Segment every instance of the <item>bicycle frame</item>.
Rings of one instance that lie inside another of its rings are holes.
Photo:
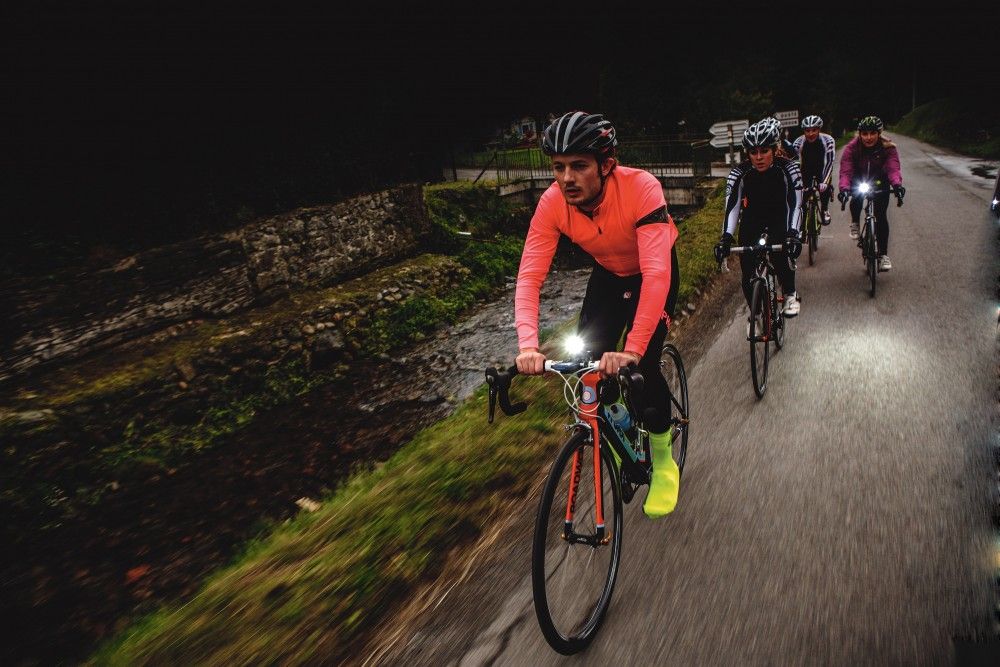
[[[873,195],[885,192],[882,190],[876,190],[863,194],[863,208],[865,219],[865,224],[863,229],[865,236],[871,235],[875,256],[878,256],[878,247],[877,236],[875,230],[875,220]],[[859,240],[865,238],[859,236]]]
[[[618,456],[621,471],[628,475],[630,483],[640,485],[650,482],[651,460],[647,457],[642,461],[631,444],[622,440],[609,417],[601,407],[599,384],[602,378],[595,362],[572,361],[568,362],[545,361],[545,370],[562,374],[575,374],[583,371],[580,380],[579,408],[575,410],[576,420],[572,427],[586,430],[589,440],[595,443],[592,463],[595,493],[595,537],[577,535],[573,530],[578,488],[583,470],[579,452],[574,452],[571,467],[570,485],[564,522],[563,540],[595,546],[607,543],[611,536],[607,534],[604,518],[603,493],[601,481],[601,447],[608,445]],[[497,397],[504,414],[513,415],[526,410],[526,403],[510,404],[508,391],[511,378],[517,374],[517,368],[512,366],[505,374],[493,369],[487,369],[486,376],[490,389],[489,408],[489,420],[492,424]],[[634,417],[636,412],[631,399],[633,389],[631,372],[623,368],[618,375],[619,389],[624,389],[624,395],[629,413]],[[675,439],[687,426],[687,417],[671,392],[670,400],[683,416],[671,418],[671,429]],[[640,439],[647,432],[637,425]]]
[[[597,438],[593,451],[593,464],[595,499],[595,518],[596,534],[593,539],[573,533],[573,523],[577,493],[582,465],[579,451],[574,451],[564,527],[563,539],[572,542],[594,544],[607,544],[609,540],[605,527],[603,507],[603,486],[601,482],[600,443],[601,426],[598,417],[598,389],[597,384],[600,379],[600,373],[593,369],[584,374],[581,379],[583,386],[580,411],[578,415],[578,423],[589,429],[592,438]]]
[[[606,544],[610,538],[605,532],[600,455],[601,448],[606,442],[618,456],[621,468],[633,483],[648,484],[650,479],[650,461],[639,461],[638,453],[620,438],[618,433],[600,407],[598,383],[603,379],[598,371],[590,370],[581,376],[582,392],[576,426],[589,430],[591,440],[596,437],[593,459],[596,540],[575,534],[572,530],[575,508],[576,496],[582,464],[579,452],[574,453],[573,458],[563,538],[569,541],[591,544]],[[552,370],[560,370],[558,363],[552,363]],[[635,413],[634,407],[628,405],[630,415]],[[676,403],[672,395],[671,400]]]
[[[812,232],[819,233],[821,224],[820,217],[822,215],[821,202],[821,198],[818,179],[814,176],[811,186],[805,190],[802,203],[803,219],[809,218],[805,215],[812,207],[815,214],[812,219],[815,227],[811,230],[807,229],[803,225],[803,232]]]

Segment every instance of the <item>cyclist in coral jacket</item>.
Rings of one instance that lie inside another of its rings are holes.
[[[558,117],[542,134],[542,151],[550,157],[555,181],[543,194],[532,217],[520,264],[515,297],[515,318],[520,350],[515,362],[520,373],[542,374],[545,360],[538,347],[538,312],[540,289],[549,270],[561,234],[568,237],[596,260],[581,308],[578,331],[594,352],[601,355],[600,371],[614,375],[622,365],[637,363],[646,380],[644,422],[649,430],[654,472],[643,511],[651,517],[663,516],[675,508],[679,483],[679,470],[672,456],[668,389],[659,366],[670,317],[675,304],[679,280],[674,244],[679,234],[670,216],[659,180],[646,171],[617,165],[616,154],[617,138],[612,124],[601,115],[577,111]],[[618,353],[616,344],[625,332],[624,349]]]

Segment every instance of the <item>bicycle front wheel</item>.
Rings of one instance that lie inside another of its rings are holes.
[[[870,283],[870,297],[874,297],[876,292],[877,267],[878,263],[876,255],[875,242],[874,234],[870,229],[864,244],[865,252],[866,271],[867,271]]]
[[[568,440],[554,462],[544,488],[536,519],[532,553],[532,580],[535,612],[542,632],[550,646],[559,653],[569,655],[585,649],[596,635],[609,606],[617,575],[622,535],[622,505],[618,471],[607,447],[600,448],[600,484],[595,484],[594,463],[594,443],[586,430],[579,429]],[[602,497],[604,526],[599,526],[596,517],[598,489]]]
[[[768,371],[771,321],[770,302],[765,281],[761,279],[755,279],[753,283],[751,303],[750,339],[750,359],[751,371],[754,389],[758,398],[762,398],[765,391]]]
[[[815,254],[818,248],[818,213],[815,206],[810,206],[806,223],[808,251],[809,266],[814,265],[815,258]]]

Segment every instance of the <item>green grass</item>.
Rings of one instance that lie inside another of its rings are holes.
[[[679,226],[679,237],[676,245],[681,282],[678,291],[678,305],[683,306],[690,299],[695,289],[704,286],[718,270],[717,262],[714,257],[714,246],[721,234],[725,200],[725,183],[721,180],[704,205],[698,212],[684,220]]]
[[[905,116],[891,129],[926,142],[949,148],[974,157],[993,159],[1000,159],[1000,115],[985,102],[977,98],[967,99],[947,98],[933,101],[918,107]]]
[[[486,395],[482,389],[447,419],[419,433],[381,468],[356,474],[314,513],[303,513],[250,546],[236,563],[212,576],[188,603],[169,606],[143,620],[102,648],[92,661],[101,664],[332,664],[351,656],[367,633],[381,626],[396,603],[441,571],[449,553],[467,547],[515,503],[522,513],[535,499],[522,500],[539,472],[566,436],[560,425],[567,422],[560,383],[550,378],[515,382],[514,398],[529,402],[529,410],[514,418],[501,415],[492,426],[486,425]],[[681,303],[689,299],[694,289],[708,282],[717,269],[712,253],[722,218],[724,187],[720,183],[702,210],[681,223],[678,256],[682,276]],[[508,266],[491,251],[471,246],[467,260],[479,272],[502,274]],[[445,306],[431,303],[414,306],[414,326],[419,324],[423,308],[445,317]],[[514,253],[514,244],[499,254]]]
[[[493,426],[486,425],[485,393],[481,391],[448,419],[423,431],[379,469],[356,475],[315,513],[303,513],[262,541],[250,546],[238,564],[216,574],[189,603],[169,607],[143,620],[93,658],[99,664],[212,664],[335,663],[345,657],[364,629],[378,627],[393,601],[441,569],[444,555],[457,546],[469,543],[492,523],[491,515],[501,509],[507,499],[525,495],[540,465],[549,458],[565,435],[560,425],[560,388],[556,382],[534,379],[517,384],[516,397],[530,401],[530,410],[514,419],[501,416]]]

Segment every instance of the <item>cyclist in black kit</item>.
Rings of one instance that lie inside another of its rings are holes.
[[[744,134],[743,145],[750,158],[734,167],[727,178],[726,204],[723,233],[715,249],[716,258],[721,262],[729,253],[739,223],[739,245],[755,244],[763,231],[767,231],[771,243],[785,242],[786,250],[774,255],[774,267],[785,298],[784,316],[794,317],[799,313],[800,307],[795,288],[795,273],[789,260],[797,258],[802,248],[799,233],[802,182],[798,163],[777,154],[780,139],[778,123],[773,119],[767,118],[750,126]],[[742,285],[748,306],[752,296],[749,290],[755,267],[753,255],[740,255],[742,274]]]
[[[803,182],[806,187],[811,187],[814,178],[819,182],[822,225],[829,225],[831,221],[828,206],[833,194],[832,183],[832,172],[835,154],[835,141],[831,135],[821,132],[823,121],[818,115],[809,115],[804,118],[801,124],[804,134],[795,139],[794,148],[799,159]]]

